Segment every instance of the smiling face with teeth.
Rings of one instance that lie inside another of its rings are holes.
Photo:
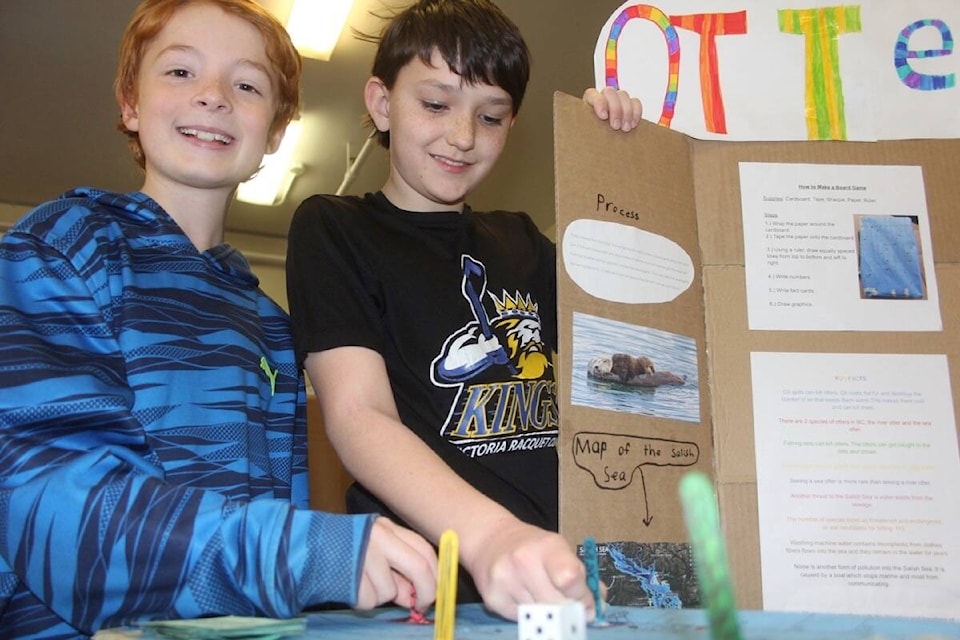
[[[283,132],[270,133],[277,105],[274,71],[266,54],[263,38],[256,28],[242,19],[206,2],[192,2],[181,7],[145,49],[140,70],[136,104],[125,104],[121,109],[124,126],[138,133],[145,157],[145,179],[143,191],[163,203],[165,194],[182,194],[184,188],[215,191],[227,198],[239,183],[252,175],[259,167],[264,153],[275,151]]]
[[[430,66],[415,55],[400,71],[392,87],[388,88],[376,76],[368,80],[365,91],[366,104],[372,120],[378,129],[390,133],[390,174],[383,190],[394,205],[409,211],[438,211],[461,210],[465,199],[491,171],[504,147],[508,133],[514,122],[513,103],[509,93],[499,86],[467,83],[449,67],[440,54],[434,50]]]

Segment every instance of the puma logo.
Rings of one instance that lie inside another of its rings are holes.
[[[269,380],[271,387],[271,396],[275,395],[276,378],[280,370],[276,369],[271,370],[269,363],[265,357],[261,355],[259,365]]]

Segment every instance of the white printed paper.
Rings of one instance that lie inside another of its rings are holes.
[[[912,166],[885,166],[740,163],[740,177],[749,329],[761,330],[941,331],[942,325],[921,167]]]
[[[562,237],[564,267],[571,278],[585,292],[600,299],[629,304],[669,302],[687,290],[693,282],[694,270],[691,258],[679,245],[665,237],[631,226],[612,222],[582,219],[571,222]]]
[[[960,619],[960,461],[946,355],[751,353],[763,602],[766,610],[799,611]]]

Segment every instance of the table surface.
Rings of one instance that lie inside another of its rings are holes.
[[[960,639],[960,622],[940,620],[817,614],[782,613],[751,611],[740,611],[739,616],[742,640],[801,640],[829,638],[833,640],[931,640],[945,638]],[[706,611],[701,609],[673,610],[645,608],[610,607],[605,617],[612,623],[605,627],[588,626],[587,639],[620,640],[641,638],[645,640],[710,640]],[[370,612],[351,612],[341,611],[309,615],[307,621],[306,638],[378,638],[382,640],[433,640],[433,625],[423,626],[406,623],[406,612],[395,609]],[[457,613],[455,635],[456,640],[512,640],[517,637],[517,625],[488,615],[480,605],[460,605]]]
[[[748,611],[741,611],[738,616],[743,640],[960,640],[960,621],[846,615]],[[701,609],[672,610],[648,608],[610,607],[606,615],[609,625],[601,627],[590,625],[587,630],[587,640],[710,640],[706,611]],[[306,615],[306,631],[299,638],[334,640],[433,640],[434,626],[406,623],[408,612],[394,607],[365,612],[343,610]],[[486,613],[480,604],[458,606],[454,637],[458,640],[513,640],[518,637],[517,625]],[[95,640],[149,640],[169,638],[149,629],[115,629],[96,633]],[[273,635],[237,635],[235,630],[231,634],[199,633],[192,638],[259,638],[277,640]]]

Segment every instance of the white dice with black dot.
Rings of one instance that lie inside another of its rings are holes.
[[[539,604],[521,604],[518,608],[518,640],[586,640],[586,624],[584,603],[572,601],[561,605]]]

